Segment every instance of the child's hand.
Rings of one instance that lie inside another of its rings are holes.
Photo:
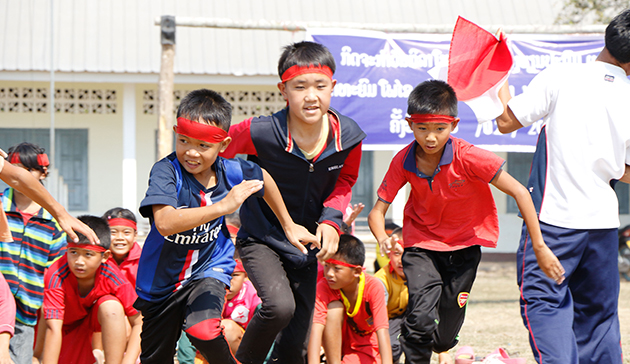
[[[236,211],[248,197],[257,192],[263,187],[263,181],[259,180],[246,180],[233,187],[225,198],[221,201],[226,209],[225,215],[230,214]]]
[[[545,245],[544,245],[538,249],[535,249],[535,254],[540,268],[547,276],[555,281],[559,285],[564,281],[565,277],[565,271],[558,259],[551,250]]]
[[[393,239],[392,237],[388,237],[378,242],[379,246],[379,249],[381,256],[388,256],[392,248]]]
[[[305,246],[310,243],[314,244],[315,246],[320,247],[319,241],[316,236],[310,233],[307,229],[300,225],[297,224],[293,224],[285,229],[285,234],[290,243],[292,244],[302,251],[302,253],[307,254],[308,252]]]
[[[348,225],[351,225],[362,211],[364,209],[365,205],[362,203],[356,203],[358,204],[354,204],[352,208],[352,212],[344,222]]]
[[[321,241],[321,250],[317,253],[316,257],[321,261],[325,261],[332,257],[337,252],[339,239],[339,235],[336,229],[329,225],[324,223],[323,223],[318,226],[316,233],[317,241]]]

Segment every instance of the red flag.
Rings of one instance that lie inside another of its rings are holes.
[[[501,34],[501,39],[497,39],[494,35],[462,17],[458,17],[454,30],[449,51],[448,82],[455,90],[458,100],[465,101],[481,96],[506,78],[513,63],[512,56],[508,48],[505,36]]]

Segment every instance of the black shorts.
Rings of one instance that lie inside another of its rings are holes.
[[[189,283],[162,302],[157,304],[138,298],[133,306],[143,313],[143,326],[141,336],[141,360],[142,364],[157,363],[173,363],[173,359],[176,349],[176,345],[182,331],[187,329],[202,321],[209,319],[221,318],[226,290],[226,285],[215,278],[204,278]]]

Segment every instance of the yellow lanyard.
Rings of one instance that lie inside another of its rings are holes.
[[[354,309],[350,313],[350,305],[349,301],[341,290],[340,291],[343,303],[346,309],[348,316],[352,317],[356,316],[360,308],[364,291],[365,283],[365,277],[363,271],[360,276],[359,288],[357,298]]]

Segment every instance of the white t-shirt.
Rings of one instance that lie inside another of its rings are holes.
[[[614,228],[619,226],[617,197],[610,185],[610,180],[622,178],[626,164],[630,164],[630,81],[622,68],[603,62],[594,62],[585,64],[566,64],[549,67],[534,78],[524,93],[511,99],[508,105],[522,125],[527,126],[543,118],[544,128],[540,136],[546,143],[539,141],[532,168],[532,176],[537,167],[541,172],[538,181],[530,176],[529,188],[538,211],[540,221],[559,227],[578,229],[593,229]]]

